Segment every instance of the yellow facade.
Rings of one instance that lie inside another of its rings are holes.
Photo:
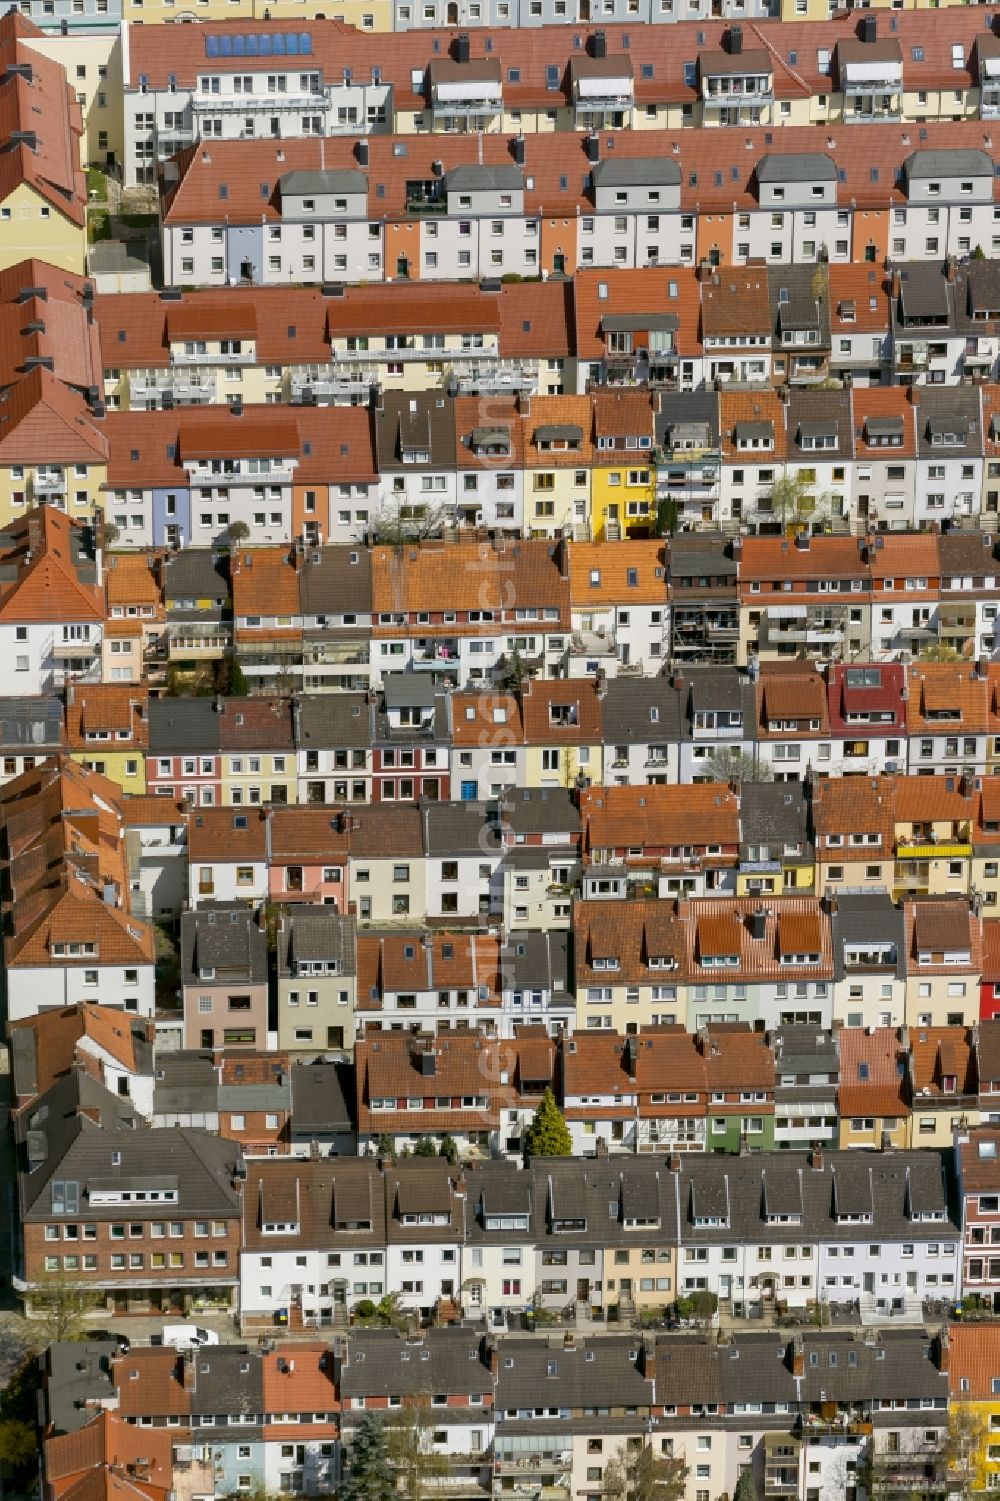
[[[979,1012],[979,976],[959,968],[954,975],[908,975],[906,980],[905,1021],[909,1027],[960,1025],[970,1025],[978,1020]]]
[[[255,806],[270,802],[293,804],[297,802],[297,784],[295,754],[292,750],[284,754],[250,751],[222,755],[221,797],[224,806]]]
[[[840,1117],[838,1124],[838,1149],[872,1148],[880,1149],[885,1141],[894,1148],[902,1149],[908,1145],[909,1129],[908,1117],[889,1117],[876,1116],[858,1118]]]
[[[564,528],[582,519],[585,523],[590,511],[590,488],[591,472],[582,459],[578,471],[569,468],[547,469],[526,469],[524,473],[524,513],[526,530],[533,536],[559,536]],[[578,472],[584,476],[584,484],[576,484]]]
[[[613,541],[632,536],[638,537],[652,534],[656,520],[656,473],[648,458],[637,452],[633,461],[625,464],[595,465],[591,477],[591,520],[592,536],[595,541]]]
[[[0,204],[0,271],[28,258],[38,258],[78,275],[86,275],[86,230],[83,224],[76,224],[27,183],[21,183]]]
[[[118,164],[124,160],[124,101],[121,46],[119,28],[98,32],[75,32],[69,35],[51,34],[25,39],[25,44],[64,67],[69,86],[75,91],[84,118],[84,135],[79,145],[83,162],[104,165],[109,161],[109,152]]]
[[[553,751],[536,745],[527,747],[525,761],[525,780],[523,785],[527,787],[551,787],[556,786],[571,788],[575,785],[577,776],[582,773],[594,785],[602,785],[604,778],[603,753],[604,747],[599,744],[588,747],[561,746]],[[546,760],[554,755],[558,762],[557,767],[545,764]]]
[[[84,750],[76,750],[71,753],[71,759],[93,770],[97,771],[121,787],[126,794],[141,795],[146,793],[145,759],[144,752],[139,748],[123,749],[107,749],[103,746],[93,745]]]
[[[764,895],[799,895],[812,893],[816,877],[815,867],[811,864],[800,864],[782,860],[780,870],[773,872],[757,873],[739,870],[737,874],[736,897],[746,897]]]
[[[907,1146],[914,1149],[926,1148],[948,1150],[953,1146],[955,1112],[954,1105],[948,1101],[931,1107],[922,1106],[919,1099],[914,1102],[913,1113],[910,1118]],[[982,1112],[974,1108],[970,1110],[964,1109],[961,1114],[971,1128],[980,1125]]]
[[[98,507],[103,507],[102,489],[107,469],[103,464],[77,465],[54,462],[49,465],[0,465],[0,525],[5,526],[24,515],[29,507],[43,499],[65,500],[65,510],[73,520],[87,521]],[[54,469],[61,469],[65,480],[64,490],[57,493],[45,488],[43,482],[47,473],[50,477]]]
[[[824,860],[816,864],[816,895],[821,897],[829,891],[857,888],[873,885],[891,887],[893,880],[894,864],[891,859],[881,860],[876,854],[864,860],[848,858],[849,851],[845,850],[843,859],[836,859],[836,850],[828,849],[824,854]]]
[[[286,19],[313,20],[317,14],[313,6],[307,10],[304,0],[123,0],[123,19],[134,24],[149,24],[197,21]],[[322,13],[328,18],[369,31],[388,31],[392,29],[392,10],[389,0],[339,0]]]

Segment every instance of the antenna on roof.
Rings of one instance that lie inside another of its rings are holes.
[[[325,138],[321,136],[320,139],[320,170],[325,171]]]

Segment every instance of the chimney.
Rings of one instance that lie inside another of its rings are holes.
[[[655,1337],[648,1335],[644,1337],[642,1352],[642,1373],[648,1381],[656,1381],[656,1352]]]
[[[369,144],[367,139],[359,139],[355,146],[355,155],[359,168],[367,168],[369,164]]]
[[[599,29],[594,32],[591,43],[591,48],[592,56],[596,59],[602,59],[607,57],[607,42],[606,33],[604,29]]]
[[[524,166],[526,159],[526,141],[524,135],[520,133],[514,138],[512,150],[514,162],[520,166]]]
[[[681,1169],[681,1157],[679,1153],[671,1153],[667,1159],[667,1169],[672,1173],[679,1173]]]
[[[824,1164],[823,1152],[820,1144],[814,1143],[809,1154],[809,1164],[812,1169],[816,1171],[822,1171]]]
[[[795,1377],[804,1377],[805,1370],[804,1347],[801,1338],[796,1338],[791,1344],[791,1374]]]
[[[585,138],[585,147],[587,159],[591,164],[597,164],[600,160],[600,140],[597,132],[592,132]]]
[[[468,63],[470,60],[470,38],[469,33],[465,32],[460,34],[456,37],[454,46],[455,50],[455,60],[459,63]]]
[[[436,1057],[433,1045],[431,1047],[423,1050],[420,1054],[420,1072],[422,1077],[434,1077],[436,1073]]]
[[[496,1376],[499,1371],[499,1350],[496,1342],[490,1342],[488,1349],[488,1355],[489,1369],[492,1376]]]
[[[866,43],[873,43],[877,41],[878,33],[878,26],[877,17],[873,14],[867,14],[862,18],[861,29],[861,40]]]
[[[729,42],[729,53],[734,56],[742,54],[743,48],[743,31],[741,26],[737,25],[731,25],[728,32]]]
[[[565,1350],[572,1351],[576,1349],[575,1338],[575,1332],[567,1330],[564,1335],[563,1346]]]
[[[758,942],[764,939],[766,931],[767,913],[765,909],[759,909],[750,914],[749,925],[751,937]]]
[[[291,703],[293,734],[294,741],[297,747],[301,741],[301,702],[297,696],[293,696]]]
[[[183,1357],[183,1389],[188,1392],[195,1392],[197,1384],[196,1352],[188,1351]]]
[[[835,893],[831,892],[827,894],[825,904],[828,915],[832,916],[837,914],[839,910],[839,904],[838,899]]]
[[[939,1334],[937,1344],[937,1363],[939,1371],[948,1374],[950,1366],[950,1340],[948,1328],[944,1327]]]
[[[989,662],[989,658],[984,655],[978,658],[977,668],[979,679],[984,681],[988,678]]]
[[[795,537],[795,544],[798,549],[802,551],[809,551],[811,541],[810,534],[805,531],[799,531]]]
[[[954,256],[949,255],[946,259],[945,266],[945,270],[946,280],[951,283],[955,282],[956,276],[956,262]]]

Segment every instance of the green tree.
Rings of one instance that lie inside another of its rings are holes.
[[[396,1494],[395,1482],[388,1456],[385,1430],[382,1422],[367,1414],[359,1426],[352,1442],[345,1476],[340,1488],[340,1501],[390,1501]]]
[[[0,1420],[0,1461],[16,1470],[24,1467],[36,1458],[38,1450],[36,1431],[31,1424],[12,1418]]]
[[[518,694],[521,690],[529,674],[529,669],[516,645],[509,658],[504,656],[498,665],[497,686],[503,691]]]
[[[955,662],[961,659],[955,647],[944,641],[930,643],[919,654],[919,660],[926,662]]]
[[[769,782],[773,780],[773,769],[769,762],[760,760],[734,747],[723,746],[716,749],[703,765],[712,779],[719,782]]]
[[[392,1136],[387,1133],[381,1133],[376,1139],[376,1153],[377,1157],[391,1164],[396,1162],[396,1151]]]
[[[247,540],[250,536],[250,527],[244,520],[234,520],[227,527],[227,540],[230,547],[238,546],[242,542]]]
[[[452,1136],[446,1133],[441,1139],[439,1155],[444,1158],[453,1166],[458,1162],[458,1147]]]
[[[533,1120],[524,1137],[524,1152],[526,1159],[538,1156],[572,1156],[572,1142],[570,1133],[551,1088],[547,1087]]]
[[[227,658],[224,664],[224,694],[229,697],[247,697],[249,692],[249,686],[245,675],[238,661],[233,658]]]
[[[421,1136],[416,1141],[413,1148],[413,1156],[421,1158],[433,1158],[439,1155],[433,1140],[429,1137],[425,1136]]]
[[[752,1467],[748,1465],[740,1471],[734,1494],[734,1501],[759,1501],[759,1493],[753,1477]]]
[[[675,535],[680,517],[680,509],[677,500],[670,495],[657,501],[656,512],[656,525],[658,536]]]

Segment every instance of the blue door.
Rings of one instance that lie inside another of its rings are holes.
[[[478,792],[478,783],[473,779],[472,781],[462,781],[461,786],[461,800],[475,800]]]

